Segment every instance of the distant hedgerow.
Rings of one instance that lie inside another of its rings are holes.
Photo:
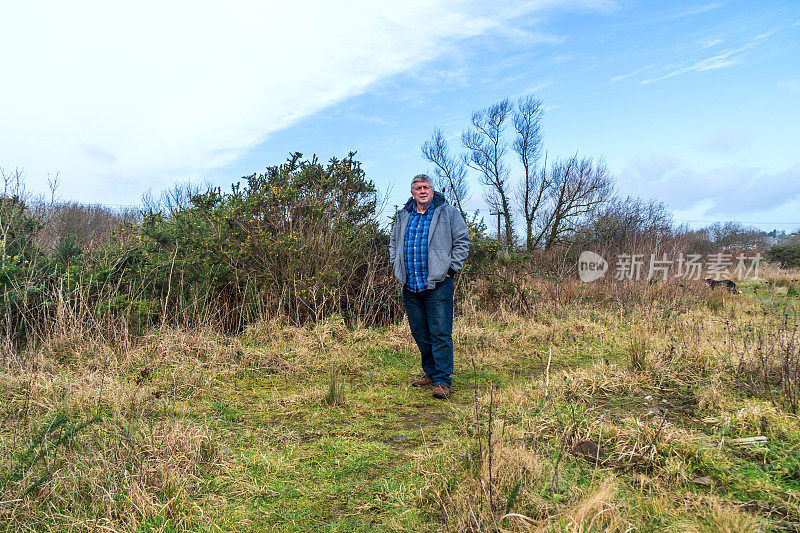
[[[777,263],[783,268],[793,268],[800,267],[800,244],[788,244],[786,245],[776,245],[769,249],[765,254],[766,259],[772,262]]]

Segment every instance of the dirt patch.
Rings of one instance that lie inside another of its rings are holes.
[[[396,414],[402,421],[402,426],[409,429],[417,429],[434,425],[439,425],[447,419],[444,413],[432,406],[423,404],[413,404],[409,407],[416,409],[413,411],[403,411]]]

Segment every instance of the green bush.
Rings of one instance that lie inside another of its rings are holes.
[[[476,212],[471,219],[466,220],[470,238],[470,253],[465,267],[465,271],[478,272],[492,265],[496,262],[501,245],[498,240],[492,238],[487,235],[487,226],[483,220],[478,221],[478,212]]]
[[[191,196],[188,205],[169,214],[153,210],[146,214],[135,238],[137,246],[129,250],[124,261],[131,291],[141,293],[143,298],[164,301],[171,315],[180,315],[188,307],[207,310],[207,315],[228,329],[238,329],[251,319],[266,314],[281,315],[299,323],[334,313],[368,323],[387,323],[399,310],[386,250],[388,237],[378,224],[376,189],[351,154],[342,160],[334,159],[324,166],[315,159],[303,161],[297,152],[283,165],[269,167],[265,173],[248,176],[244,185],[234,184],[228,194],[216,188]]]
[[[765,254],[765,258],[771,262],[778,263],[781,268],[793,268],[800,267],[800,244],[789,244],[787,245],[779,245],[771,247]]]
[[[25,203],[17,196],[0,198],[0,314],[5,318],[0,326],[6,338],[13,340],[24,339],[39,321],[41,313],[47,306],[48,281],[51,277],[45,257],[35,244],[35,239],[42,226],[40,222],[27,214]]]
[[[81,316],[116,324],[124,320],[134,334],[162,320],[187,325],[213,324],[235,331],[252,320],[267,316],[280,316],[297,323],[333,314],[367,324],[385,324],[395,319],[400,311],[398,292],[388,260],[388,234],[379,226],[376,189],[352,154],[343,159],[332,159],[325,165],[296,153],[284,164],[267,168],[265,173],[248,176],[226,193],[215,187],[189,196],[184,204],[143,212],[141,222],[122,225],[98,246],[82,249],[73,235],[54,235],[50,251],[41,250],[37,244],[43,225],[18,197],[0,197],[0,310],[5,318],[0,325],[0,335],[18,345],[46,334],[56,316]]]

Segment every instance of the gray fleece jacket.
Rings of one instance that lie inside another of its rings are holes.
[[[427,289],[432,289],[448,275],[458,273],[463,267],[468,255],[470,239],[466,224],[458,209],[450,204],[440,192],[435,192],[433,200],[434,211],[428,234],[428,270]],[[403,249],[406,230],[410,215],[415,208],[415,200],[411,197],[403,208],[397,212],[392,230],[389,246],[390,260],[393,266],[395,275],[400,284],[404,286],[406,282],[406,274]]]

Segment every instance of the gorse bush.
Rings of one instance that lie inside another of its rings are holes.
[[[0,197],[0,308],[3,336],[5,340],[23,338],[29,333],[33,325],[47,307],[47,296],[54,276],[46,257],[35,244],[35,240],[42,227],[41,223],[27,213],[24,201],[17,196]]]
[[[131,295],[123,290],[123,269],[118,269],[122,247],[108,246],[85,251],[77,244],[74,236],[69,234],[60,236],[53,241],[49,251],[41,248],[40,237],[45,225],[19,196],[0,197],[0,310],[2,317],[0,324],[0,337],[5,347],[21,347],[67,326],[67,317],[73,326],[76,318],[82,320],[85,326],[95,328],[109,315],[108,310],[114,307],[113,302],[124,301],[126,310],[123,314],[127,317]]]
[[[303,161],[297,152],[285,164],[268,168],[265,173],[248,176],[244,185],[236,184],[225,194],[218,187],[191,196],[187,206],[168,215],[157,210],[146,212],[124,263],[131,291],[151,301],[160,301],[170,317],[192,310],[208,308],[210,316],[227,329],[237,329],[254,317],[278,314],[298,323],[336,313],[348,320],[360,320],[367,323],[387,323],[399,312],[396,290],[386,255],[387,237],[378,225],[376,189],[351,154],[342,160],[334,159],[324,166],[315,159]]]
[[[212,324],[233,332],[256,318],[275,315],[296,323],[335,314],[350,322],[382,325],[396,318],[400,310],[398,292],[388,260],[388,235],[378,222],[378,199],[375,187],[352,154],[324,165],[315,159],[305,160],[297,152],[284,164],[267,168],[265,173],[248,176],[224,193],[219,187],[191,192],[183,203],[166,208],[152,207],[142,213],[141,222],[126,221],[99,245],[82,250],[72,235],[59,235],[46,253],[36,242],[43,225],[18,197],[3,197],[0,206],[2,257],[0,265],[0,294],[4,320],[1,326],[4,337],[14,345],[41,335],[56,316],[79,315],[95,329],[100,324],[126,322],[127,330],[135,333],[161,322],[186,325]]]
[[[497,253],[501,248],[500,242],[496,239],[491,238],[487,234],[487,227],[483,219],[478,220],[478,212],[466,220],[470,239],[470,252],[468,260],[464,267],[466,271],[478,272],[493,265],[497,257]]]

